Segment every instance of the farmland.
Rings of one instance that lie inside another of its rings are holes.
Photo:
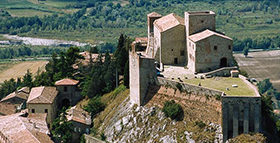
[[[6,68],[6,70],[3,70],[0,74],[0,83],[2,83],[5,81],[3,80],[8,80],[12,78],[17,79],[15,78],[22,77],[23,77],[28,69],[29,69],[32,74],[35,76],[39,68],[42,71],[47,63],[47,61],[27,61],[25,62],[19,62],[13,63],[9,62],[8,64],[12,64],[13,65],[9,68]],[[2,64],[3,66],[3,63]]]
[[[275,50],[273,51],[254,52],[250,52],[247,58],[245,58],[243,54],[233,54],[236,59],[240,68],[245,70],[249,73],[249,77],[255,78],[259,81],[269,78],[272,83],[274,88],[280,91],[280,73],[279,75],[280,67],[280,50]]]

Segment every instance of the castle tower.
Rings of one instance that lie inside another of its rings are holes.
[[[130,100],[131,102],[140,106],[145,104],[145,100],[149,85],[154,84],[157,77],[156,72],[155,64],[155,60],[152,58],[147,57],[144,52],[136,52],[135,49],[135,41],[132,45],[131,51],[129,51],[129,58],[130,86]]]
[[[148,22],[147,21],[148,27],[148,39],[150,37],[150,33],[151,35],[154,31],[154,25],[153,24],[155,20],[161,18],[161,15],[155,12],[151,12],[153,13],[147,14],[147,18]]]
[[[201,32],[207,29],[214,31],[215,31],[215,13],[212,11],[198,11],[196,12],[185,12],[185,16],[186,34],[187,38],[191,35],[196,33]]]

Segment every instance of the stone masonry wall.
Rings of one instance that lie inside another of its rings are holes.
[[[197,42],[196,45],[195,65],[195,72],[206,72],[214,70],[220,68],[221,59],[224,58],[228,59],[227,60],[227,62],[226,66],[233,66],[232,45],[232,41],[228,39],[223,38],[218,36],[212,36],[210,37]],[[216,45],[217,49],[215,50],[214,48]]]
[[[218,90],[208,88],[204,87],[191,84],[187,83],[180,82],[169,80],[164,78],[158,77],[158,84],[161,85],[166,85],[170,86],[174,88],[177,88],[177,84],[180,84],[183,90],[184,90],[190,93],[197,95],[205,95],[217,97],[217,96],[221,96],[223,92]]]
[[[179,25],[177,26],[172,28],[161,33],[161,46],[162,50],[161,57],[161,62],[164,64],[175,64],[174,59],[177,58],[177,63],[180,64],[186,64],[186,43],[185,26],[181,25]],[[181,52],[183,52],[182,54],[181,56]]]

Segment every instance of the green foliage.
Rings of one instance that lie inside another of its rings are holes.
[[[184,113],[182,108],[180,104],[175,103],[175,101],[173,100],[169,101],[166,101],[164,104],[164,106],[162,110],[165,114],[166,116],[172,118],[170,119],[182,120],[183,116]]]
[[[80,137],[80,143],[86,143],[85,137],[84,134]]]
[[[183,90],[183,88],[181,84],[180,83],[176,83],[176,87],[181,93]]]
[[[1,85],[0,90],[0,100],[5,97],[9,94],[16,90],[16,89],[21,87],[22,85],[21,80],[19,77],[16,82],[15,79],[11,78],[10,80],[5,80],[3,84]]]
[[[103,131],[100,135],[101,140],[105,141],[107,137],[105,135]]]
[[[26,86],[30,88],[30,90],[33,86],[33,84],[32,73],[28,70],[30,69],[28,69],[26,74],[24,75],[23,80],[23,86]]]
[[[124,84],[128,89],[129,87],[129,60],[127,60],[125,65],[124,74]]]
[[[243,69],[239,69],[240,74],[248,78],[249,76],[247,72],[248,71],[246,71]]]
[[[280,130],[280,120],[277,120],[276,125],[278,133]]]
[[[91,98],[87,105],[83,107],[84,110],[90,113],[91,113],[92,118],[97,114],[105,109],[105,104],[101,101],[101,97],[93,97],[95,98]]]
[[[71,143],[72,136],[74,132],[73,128],[74,126],[74,124],[70,121],[67,120],[66,115],[67,114],[66,111],[65,106],[62,110],[60,115],[55,120],[51,125],[51,131],[54,136],[55,137],[62,142],[69,143]]]
[[[247,57],[249,50],[249,46],[248,46],[250,44],[247,44],[247,45],[243,50],[243,53],[245,57]]]
[[[271,89],[273,89],[272,83],[268,80],[270,79],[266,79],[264,80],[259,82],[257,86],[258,86],[259,92],[262,94],[270,90]]]
[[[196,121],[195,123],[199,128],[203,129],[206,125],[203,121]]]

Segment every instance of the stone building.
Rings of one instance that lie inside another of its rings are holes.
[[[38,113],[47,113],[47,123],[49,124],[53,122],[57,114],[57,96],[58,92],[55,87],[47,87],[43,86],[41,87],[36,87],[32,88],[28,99],[27,102],[28,112],[29,114]]]
[[[80,100],[81,96],[80,92],[77,87],[77,85],[79,82],[79,81],[67,78],[60,80],[55,82],[55,87],[56,85],[58,92],[59,90],[58,97],[58,107],[60,108],[64,106],[67,107],[76,105],[76,103]]]
[[[67,111],[67,115],[66,116],[68,121],[72,121],[73,125],[74,125],[74,129],[75,135],[73,135],[73,139],[71,140],[78,142],[79,140],[79,138],[76,138],[83,134],[89,134],[92,122],[90,114],[82,109],[80,109],[75,106],[74,106]]]
[[[185,64],[186,62],[186,45],[185,28],[184,19],[181,17],[173,13],[170,14],[165,16],[157,19],[155,20],[148,16],[148,23],[150,23],[154,20],[153,25],[153,30],[150,29],[152,28],[148,28],[150,38],[149,43],[152,40],[153,45],[149,44],[150,47],[148,47],[147,52],[149,56],[155,58],[155,60],[159,62],[159,63],[168,64]],[[151,24],[149,25],[152,26]]]
[[[50,132],[47,125],[46,120],[47,115],[44,113],[38,113],[26,116],[26,114],[24,113],[18,113],[16,114],[4,116],[0,116],[0,143],[53,143],[53,142],[50,137]]]
[[[196,12],[185,12],[185,19],[173,13],[169,14],[165,16],[161,17],[161,15],[154,12],[147,15],[148,19],[148,42],[147,46],[146,53],[149,57],[154,58],[161,65],[161,69],[163,68],[163,64],[173,65],[174,64],[186,65],[194,73],[202,73],[207,72],[224,67],[229,67],[233,66],[232,45],[232,39],[220,33],[216,32],[215,25],[215,13],[211,11],[200,11]]]
[[[192,72],[197,73],[201,73],[210,71],[224,67],[229,67],[233,65],[232,46],[232,39],[228,37],[218,33],[212,31],[207,29],[202,32],[191,35],[188,39],[188,67]]]

